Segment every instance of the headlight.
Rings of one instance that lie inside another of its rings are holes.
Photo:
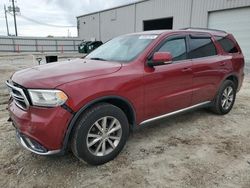
[[[59,106],[63,104],[67,101],[68,98],[66,94],[63,92],[59,90],[43,90],[29,89],[28,91],[31,98],[32,104],[36,106],[53,107]]]

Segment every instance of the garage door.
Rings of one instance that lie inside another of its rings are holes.
[[[211,28],[224,30],[233,34],[237,40],[239,44],[240,45],[244,55],[247,60],[250,61],[250,7],[246,7],[248,8],[240,8],[221,11],[218,11],[209,13],[208,27]]]

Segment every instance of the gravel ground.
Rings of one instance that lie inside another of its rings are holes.
[[[104,165],[95,167],[78,161],[71,153],[58,157],[45,157],[36,155],[29,152],[20,147],[15,139],[15,131],[12,125],[7,121],[8,117],[7,111],[5,110],[8,98],[8,95],[3,82],[16,70],[31,66],[36,64],[33,60],[32,56],[17,58],[0,59],[0,74],[1,78],[0,87],[0,187],[103,187],[210,187],[234,187],[250,188],[250,182],[250,81],[250,76],[246,75],[242,90],[238,94],[234,108],[228,115],[222,116],[215,115],[205,110],[199,110],[174,117],[155,123],[148,127],[131,134],[126,146],[120,155],[114,160]]]

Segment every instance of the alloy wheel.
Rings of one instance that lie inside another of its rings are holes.
[[[233,102],[234,98],[234,91],[232,87],[233,86],[229,86],[225,88],[222,95],[221,101],[221,105],[224,110],[228,110],[231,106]]]
[[[103,156],[107,155],[113,151],[118,145],[121,139],[122,134],[122,130],[120,122],[115,118],[111,116],[105,116],[96,121],[91,127],[87,135],[87,147],[88,149],[93,155],[98,156]]]

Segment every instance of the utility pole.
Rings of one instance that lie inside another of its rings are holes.
[[[4,5],[5,18],[6,22],[7,34],[7,36],[11,35],[9,33],[8,21],[7,14],[6,6]]]
[[[13,13],[14,19],[15,31],[15,35],[18,36],[17,31],[16,17],[16,8],[14,2],[14,0],[12,0]]]

